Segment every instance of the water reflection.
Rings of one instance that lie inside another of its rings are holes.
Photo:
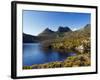
[[[29,66],[35,64],[41,64],[51,62],[58,61],[62,61],[66,59],[68,57],[73,55],[73,56],[77,54],[74,52],[60,52],[49,49],[50,50],[43,50],[40,45],[39,43],[33,43],[25,44],[27,43],[23,44],[23,65],[25,66]]]

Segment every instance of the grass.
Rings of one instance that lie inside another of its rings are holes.
[[[74,56],[69,57],[63,61],[59,61],[53,62],[42,64],[37,64],[30,66],[23,66],[23,69],[40,69],[43,68],[41,69],[46,68],[55,68],[68,67],[77,67],[86,66],[90,66],[91,64],[91,60],[90,62],[91,58],[90,60],[90,54],[86,53],[87,54],[82,54]]]

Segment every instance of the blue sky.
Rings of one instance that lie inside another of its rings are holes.
[[[73,30],[79,29],[83,27],[87,24],[90,24],[91,20],[90,22],[91,15],[88,13],[81,13],[65,12],[57,12],[41,11],[27,10],[23,10],[23,32],[29,34],[33,35],[37,35],[43,31],[44,29],[48,27],[50,29],[54,31],[57,31],[58,27],[61,26],[65,27],[67,26]]]

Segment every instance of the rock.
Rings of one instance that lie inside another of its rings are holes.
[[[73,31],[68,27],[61,27],[61,26],[58,28],[58,32],[66,32]]]
[[[84,46],[82,45],[79,46],[74,49],[78,51],[81,53],[85,52],[84,51]]]

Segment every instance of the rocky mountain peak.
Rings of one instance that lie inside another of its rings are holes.
[[[43,32],[44,33],[46,33],[55,32],[53,31],[48,28],[46,28]]]
[[[64,27],[60,26],[58,29],[58,32],[66,32],[73,31],[68,27]]]
[[[88,24],[83,28],[87,28],[91,26],[92,25]]]

